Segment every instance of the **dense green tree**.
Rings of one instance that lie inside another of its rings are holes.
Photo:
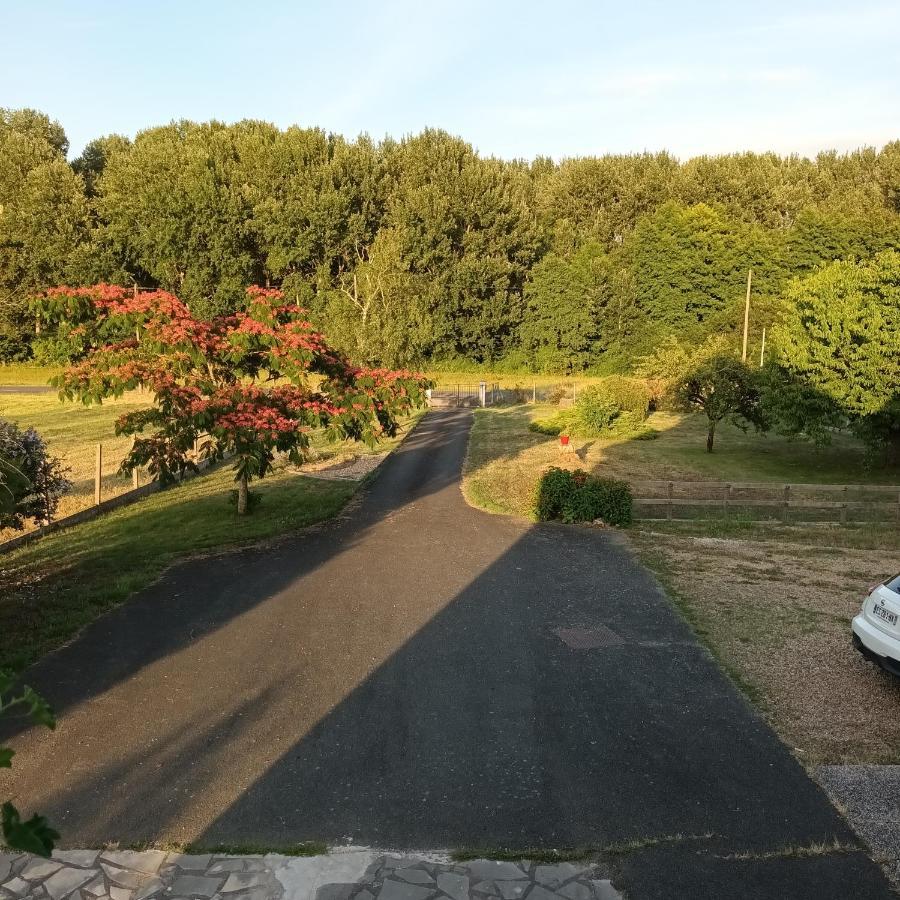
[[[594,360],[597,349],[600,307],[605,281],[608,276],[605,255],[599,245],[587,242],[568,258],[552,251],[534,266],[524,292],[526,304],[520,332],[521,344],[538,371],[570,373],[586,369]]]
[[[749,261],[743,228],[704,203],[687,208],[672,201],[638,223],[631,241],[624,251],[627,264],[631,271],[635,295],[631,314],[645,320],[635,347],[648,352],[661,336],[668,333],[695,341],[710,331],[724,310],[732,308],[736,300],[743,299]]]
[[[677,174],[675,194],[685,205],[705,204],[718,207],[733,219],[772,228],[783,228],[791,225],[800,211],[812,201],[812,180],[816,169],[812,161],[794,156],[780,157],[773,153],[744,153],[716,156],[702,156],[687,161]]]
[[[72,163],[72,169],[83,177],[86,193],[89,198],[94,196],[97,191],[97,183],[104,170],[109,159],[116,152],[127,152],[131,146],[131,141],[123,136],[114,134],[89,141],[80,155]]]
[[[379,152],[366,137],[352,143],[317,129],[291,128],[284,132],[274,132],[257,158],[256,166],[247,179],[253,190],[253,226],[265,263],[266,275],[296,290],[302,282],[324,291],[365,257],[365,249],[373,240],[380,224],[384,203],[384,169]]]
[[[855,431],[874,445],[887,445],[896,459],[900,459],[900,252],[885,251],[865,263],[835,262],[791,284],[787,292],[791,305],[787,320],[773,335],[776,360],[787,372],[801,380],[812,390],[836,402],[847,417]]]
[[[536,199],[539,216],[545,229],[554,235],[556,248],[565,250],[567,245],[593,239],[608,249],[622,242],[641,216],[651,212],[673,196],[673,189],[678,170],[678,161],[666,153],[652,154],[646,153],[641,155],[589,157],[564,160],[556,169],[550,170],[544,165],[539,168]]]
[[[141,132],[130,147],[110,154],[97,185],[97,209],[103,222],[102,239],[112,247],[132,274],[146,273],[160,286],[180,293],[196,315],[210,316],[242,305],[246,286],[262,280],[262,261],[253,225],[251,200],[244,180],[249,161],[267,139],[274,139],[274,127],[249,121],[230,127],[215,122],[199,125],[183,122]]]
[[[527,272],[538,251],[540,238],[526,200],[531,183],[526,170],[505,165],[496,159],[481,159],[469,144],[440,131],[428,130],[387,149],[386,163],[391,181],[384,222],[397,231],[409,273],[420,277],[426,292],[426,307],[433,326],[431,355],[439,357],[461,356],[478,361],[495,360],[513,345],[522,310],[522,290]]]
[[[81,178],[72,171],[62,154],[68,143],[59,125],[30,110],[14,112],[0,110],[0,358],[19,358],[28,355],[28,340],[35,330],[28,316],[28,297],[50,285],[65,281],[84,264],[89,224],[88,209]]]
[[[392,228],[384,228],[379,231],[354,268],[339,277],[337,288],[321,294],[319,317],[335,344],[357,361],[393,367],[416,365],[430,346],[432,330],[428,311],[423,303],[427,292],[421,276],[411,274],[404,263],[399,235]]]
[[[134,141],[114,135],[91,141],[70,167],[65,158],[69,143],[60,125],[35,110],[0,110],[0,355],[55,356],[56,335],[42,334],[34,345],[34,323],[27,314],[27,297],[51,283],[101,281],[177,290],[197,316],[207,317],[242,307],[246,285],[279,286],[339,345],[374,363],[450,360],[528,362],[555,369],[627,370],[669,335],[693,345],[710,334],[741,332],[747,269],[753,270],[749,347],[758,354],[761,334],[781,321],[792,301],[783,296],[788,281],[837,260],[865,260],[886,249],[900,249],[900,142],[843,154],[825,151],[813,159],[756,153],[703,156],[682,163],[665,153],[516,161],[482,158],[467,142],[435,129],[397,141],[350,140],[313,128],[280,129],[265,122],[178,122],[141,132]]]

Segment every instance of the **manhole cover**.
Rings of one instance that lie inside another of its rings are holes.
[[[558,628],[554,629],[554,633],[569,647],[580,650],[595,649],[619,645],[624,643],[622,638],[606,626],[599,625],[590,627],[580,627]]]

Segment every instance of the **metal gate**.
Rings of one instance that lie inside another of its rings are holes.
[[[499,400],[500,393],[497,383],[478,382],[468,383],[440,384],[428,391],[429,405],[436,407],[476,407],[492,405]]]

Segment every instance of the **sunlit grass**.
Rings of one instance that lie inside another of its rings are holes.
[[[131,437],[115,436],[115,422],[121,415],[150,406],[151,394],[132,390],[119,399],[106,400],[100,405],[85,406],[81,403],[60,401],[55,392],[32,394],[0,393],[0,418],[9,420],[23,428],[34,427],[46,441],[51,453],[62,460],[73,486],[71,491],[62,498],[56,517],[61,518],[92,505],[94,501],[94,478],[97,443],[103,443],[103,466],[102,499],[108,499],[129,490],[133,484],[131,476],[119,474],[119,468],[131,444]],[[364,445],[354,442],[328,442],[322,433],[314,431],[311,435],[310,457],[313,461],[334,460],[381,451],[382,446],[371,450]],[[16,535],[10,530],[0,530],[0,542]],[[0,384],[4,383],[8,366],[0,370]],[[39,370],[45,374],[53,370]]]
[[[572,452],[563,453],[558,439],[528,431],[531,420],[551,418],[559,407],[531,404],[476,411],[465,472],[464,491],[472,504],[491,512],[528,516],[535,486],[541,473],[551,465],[579,467],[599,475],[627,480],[674,480],[751,481],[835,483],[895,483],[900,480],[900,472],[869,463],[863,445],[846,435],[836,435],[831,445],[823,448],[771,434],[748,433],[728,424],[719,427],[715,451],[710,455],[705,449],[706,420],[702,415],[685,415],[663,412],[653,413],[646,424],[658,433],[655,440],[637,440],[627,437],[571,439]]]
[[[31,386],[41,386],[48,385],[50,378],[62,371],[62,367],[44,367],[25,364],[7,364],[0,366],[0,386],[20,385]]]

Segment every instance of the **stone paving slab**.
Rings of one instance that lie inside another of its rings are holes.
[[[621,900],[621,895],[598,866],[479,860],[456,864],[443,854],[406,855],[351,848],[313,857],[295,857],[273,854],[238,857],[142,851],[57,851],[51,861],[23,854],[0,854],[0,900],[520,900]]]

